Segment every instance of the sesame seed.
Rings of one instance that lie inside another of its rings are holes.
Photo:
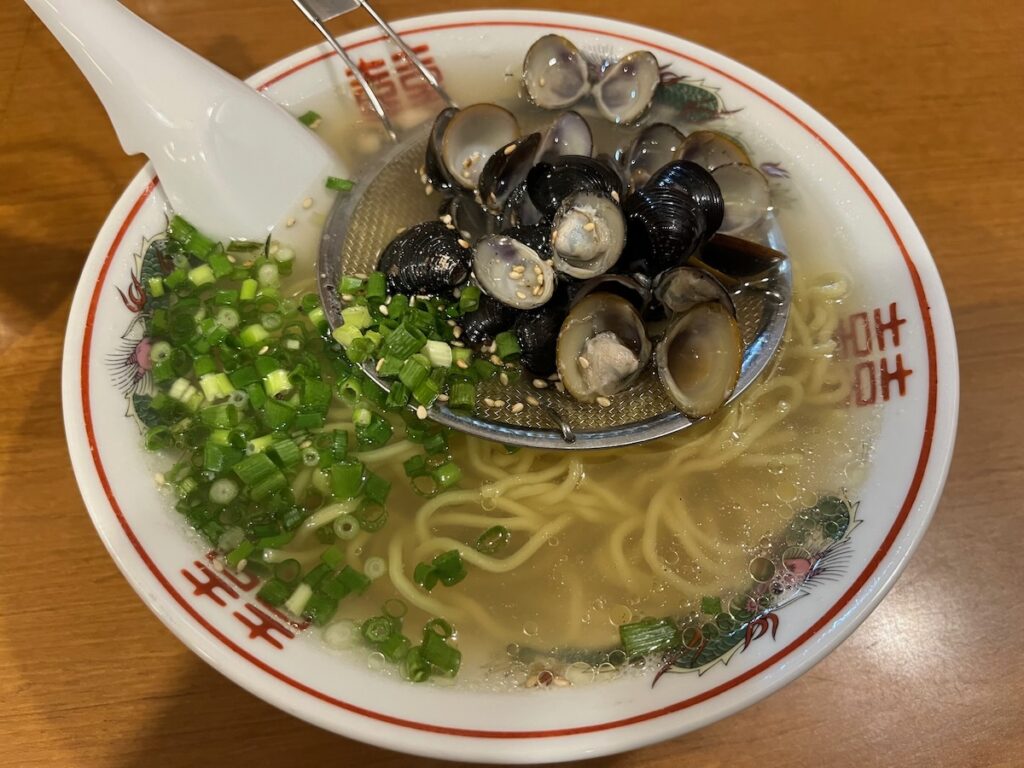
[[[463,238],[468,240],[471,236],[470,232],[466,230],[460,230],[460,234],[461,234]]]
[[[292,227],[296,223],[296,219],[293,217],[289,217],[286,221],[286,227]]]
[[[420,179],[422,184],[426,185],[428,182],[428,178],[424,171],[421,168],[420,175]]]
[[[424,191],[426,196],[430,196],[434,191],[434,186],[428,183],[424,187]]]
[[[523,275],[522,273],[512,268],[509,273],[509,278],[513,280],[521,280]]]
[[[590,362],[586,357],[580,356],[578,360],[579,367],[585,370],[590,367]]]
[[[594,222],[587,222],[583,227],[584,230],[590,232],[595,230],[596,226]]]
[[[341,297],[344,302],[350,302],[354,299],[353,295],[349,294],[345,293],[347,294],[342,294]]]
[[[532,295],[534,296],[538,296],[538,297],[543,293],[542,288],[539,284],[532,289]]]
[[[544,286],[545,280],[543,273],[539,273],[537,276],[537,281],[538,285]]]
[[[464,168],[470,168],[472,165],[473,161],[471,157],[465,157],[462,164]]]
[[[309,128],[315,131],[321,126],[322,122],[322,118],[317,118],[310,123]]]
[[[447,322],[448,326],[453,328],[457,325],[454,319],[448,319]]]
[[[400,234],[406,231],[406,227],[398,227],[396,230],[396,234]]]
[[[506,405],[506,401],[502,399],[498,399],[494,401],[494,406],[497,407],[503,407]]]
[[[266,346],[261,347],[261,348],[258,352],[259,355],[263,355],[267,353],[269,350],[269,346],[264,345]]]
[[[166,483],[166,479],[163,473],[154,473],[154,479],[157,485],[162,485]]]
[[[455,299],[459,299],[461,296],[461,289],[457,288],[453,290],[452,294]]]
[[[555,389],[560,393],[564,393],[565,391],[563,384],[560,381],[555,383]]]
[[[306,197],[301,204],[304,209],[309,209],[313,204],[313,199],[310,197]]]
[[[443,223],[447,224],[451,224],[453,220],[451,215],[450,214],[446,214],[442,216],[441,215],[440,219]]]
[[[387,316],[389,315],[389,311],[387,305],[383,304],[378,307],[379,311],[382,315]]]
[[[239,561],[235,567],[236,572],[243,572],[246,567],[248,563],[246,558],[244,558]]]
[[[354,274],[354,278],[355,277],[359,279],[364,280],[368,279],[368,275],[364,272],[358,272]]]
[[[312,447],[312,441],[308,439],[299,444],[300,449],[305,449],[310,447],[311,445]]]
[[[458,348],[464,348],[465,346],[466,345],[462,342],[456,340],[451,342],[451,346]]]
[[[224,566],[221,560],[217,559],[210,561],[215,572],[224,572]]]
[[[596,398],[597,404],[602,407],[606,408],[611,406],[611,402],[609,398],[602,396]]]
[[[458,244],[462,247],[467,249],[470,248],[470,243],[466,240],[462,238],[458,239]]]
[[[456,229],[455,225],[450,223],[446,224],[445,225],[446,229],[453,231]]]
[[[539,400],[531,395],[526,397],[526,401],[529,405],[534,406],[539,406],[540,404]]]
[[[229,253],[226,257],[228,261],[232,264],[236,264],[237,260],[234,255],[233,255]]]
[[[385,361],[385,358],[380,358],[377,362],[375,366],[375,370],[379,373],[382,369],[384,365]]]
[[[505,147],[503,151],[504,155],[509,155],[514,152],[516,147],[515,143],[511,143]]]
[[[427,418],[427,409],[423,405],[419,405],[416,410],[417,419],[424,420]]]
[[[465,360],[460,359],[456,361],[457,368],[458,367],[462,369],[468,369],[469,365],[468,364]]]
[[[499,375],[499,381],[503,386],[507,386],[509,383],[509,378],[507,374],[503,370]]]
[[[280,246],[277,241],[272,241],[269,247],[268,251],[270,255],[275,255],[279,250]]]
[[[534,265],[533,270],[534,270],[534,274],[539,276],[543,275],[543,271],[540,266],[541,265]]]
[[[518,402],[512,405],[511,410],[514,413],[518,413],[522,412],[525,408],[524,403]]]
[[[545,78],[541,77],[538,81],[538,85],[543,88],[546,84]]]
[[[462,177],[468,179],[470,178],[470,174],[469,171],[463,171],[462,173]]]
[[[535,388],[540,389],[544,389],[548,387],[548,383],[542,379],[537,378],[533,380],[532,384]]]
[[[463,333],[463,329],[458,325],[454,325],[452,333],[455,339],[459,339]]]
[[[516,294],[515,294],[518,299],[522,300],[526,298],[526,294],[521,291],[516,291]]]
[[[438,395],[437,400],[440,402],[448,402],[450,397],[446,394],[443,393]]]
[[[489,407],[495,407],[495,402],[492,398],[486,397],[484,399],[484,404]]]
[[[611,197],[615,202],[619,202],[619,195],[617,191],[613,190],[611,192]]]
[[[519,264],[512,267],[513,271],[519,272],[520,274],[525,273],[526,268],[524,264]]]
[[[495,354],[492,354],[489,359],[492,364],[499,366],[503,364],[503,360]]]

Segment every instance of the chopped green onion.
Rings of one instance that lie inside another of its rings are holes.
[[[503,360],[513,360],[518,358],[522,351],[515,334],[510,331],[506,331],[497,334],[494,339],[495,347],[495,354]]]
[[[487,554],[494,554],[508,544],[511,538],[510,533],[506,527],[499,525],[495,525],[490,528],[479,537],[476,543],[475,548],[482,553]]]
[[[387,287],[386,276],[381,272],[371,272],[368,277],[365,290],[365,294],[368,300],[375,301],[381,301],[386,297]]]
[[[450,461],[437,468],[431,473],[434,480],[441,489],[446,489],[458,484],[462,476],[461,469],[453,462]]]
[[[382,643],[396,633],[395,621],[391,617],[385,616],[375,616],[362,623],[361,632],[364,638],[369,642],[375,644]]]
[[[211,267],[206,264],[202,264],[188,271],[188,278],[195,286],[199,287],[211,284],[215,282],[216,278]]]
[[[442,583],[446,586],[452,586],[464,579],[467,574],[465,567],[462,561],[461,555],[457,549],[453,549],[440,554],[434,557],[432,565]]]
[[[460,651],[448,644],[444,638],[432,631],[425,631],[421,647],[422,658],[430,664],[449,676],[454,676],[460,668],[462,655]]]
[[[410,390],[415,390],[423,381],[427,380],[429,373],[429,367],[423,364],[422,359],[415,356],[406,360],[398,375],[401,382]]]
[[[342,540],[351,540],[360,532],[360,525],[358,519],[350,514],[343,514],[334,520],[333,525],[333,529],[336,536]]]
[[[239,291],[239,297],[241,301],[250,301],[256,298],[259,285],[255,279],[248,278],[242,281]]]
[[[354,184],[352,181],[332,176],[328,176],[325,182],[325,187],[332,190],[342,192],[348,192],[353,188]]]
[[[363,481],[364,467],[362,463],[357,461],[348,460],[334,464],[330,469],[330,477],[332,494],[339,499],[351,499],[359,495],[363,487]]]
[[[250,324],[240,332],[239,337],[243,347],[250,348],[263,344],[270,336],[269,332],[261,325],[257,324]]]
[[[406,678],[412,682],[424,682],[430,677],[430,664],[423,659],[420,647],[418,646],[408,650],[403,661],[403,672]]]
[[[410,357],[423,348],[427,337],[418,329],[403,322],[386,339],[381,350],[384,356],[392,356],[404,360]]]
[[[264,376],[264,389],[269,397],[281,399],[289,395],[293,391],[293,386],[288,371],[279,368],[272,371]]]
[[[366,560],[363,570],[366,577],[374,581],[387,573],[387,563],[382,557],[371,557]]]
[[[352,345],[355,341],[363,338],[361,331],[353,324],[345,324],[334,329],[332,333],[332,338],[346,349]]]
[[[309,110],[299,117],[298,120],[305,126],[312,128],[322,119],[320,114],[313,110]]]
[[[448,393],[449,399],[448,406],[453,409],[471,410],[475,407],[476,401],[476,388],[474,384],[466,379],[456,379],[451,381]]]
[[[362,286],[364,281],[360,278],[348,275],[343,276],[338,290],[343,294],[352,294],[359,290]]]
[[[619,629],[622,647],[627,656],[646,655],[656,651],[665,650],[679,644],[680,640],[678,628],[672,620],[666,618],[660,619],[647,618],[640,621],[621,625]]]
[[[478,309],[481,296],[481,289],[475,285],[467,285],[461,289],[458,306],[463,314],[472,312]]]
[[[289,612],[296,616],[301,615],[311,597],[313,596],[313,589],[308,583],[300,583],[285,603],[284,606]]]
[[[349,306],[342,310],[341,314],[345,325],[350,325],[360,330],[370,328],[373,323],[369,310],[364,306]]]
[[[423,355],[427,358],[432,366],[446,368],[451,367],[453,359],[452,347],[442,341],[432,340],[428,340],[421,351]]]
[[[218,505],[225,505],[231,502],[237,497],[239,489],[236,483],[228,478],[219,478],[212,483],[209,490],[209,497],[211,502]]]

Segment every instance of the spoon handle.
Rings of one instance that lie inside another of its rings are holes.
[[[204,231],[221,239],[240,238],[261,240],[318,181],[322,189],[324,176],[337,172],[335,155],[311,132],[286,111],[233,76],[167,36],[113,0],[25,0],[77,64],[104,105],[126,154],[146,153],[155,168],[172,208]]]

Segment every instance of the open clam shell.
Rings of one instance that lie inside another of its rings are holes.
[[[710,302],[721,303],[735,318],[736,309],[731,296],[721,282],[708,272],[695,267],[684,266],[668,270],[657,277],[653,291],[654,297],[669,315],[683,314],[699,304]]]
[[[679,159],[690,161],[698,164],[707,170],[712,171],[719,166],[734,163],[752,164],[748,154],[740,144],[729,136],[715,131],[702,130],[690,134],[685,140]]]
[[[473,258],[473,269],[481,288],[493,298],[511,307],[524,310],[539,307],[551,299],[554,291],[555,279],[550,265],[534,250],[525,244],[506,235],[493,235],[481,239],[475,246]]]
[[[635,189],[644,186],[656,172],[678,157],[681,152],[685,137],[678,129],[666,123],[653,123],[642,130],[633,141],[626,154],[625,162],[631,187]]]
[[[695,306],[672,320],[655,352],[657,371],[668,394],[680,411],[691,419],[703,418],[711,415],[726,403],[735,389],[740,374],[744,349],[740,329],[733,315],[718,302],[706,302]]]
[[[585,279],[602,274],[612,268],[620,258],[626,242],[626,221],[620,206],[609,197],[599,193],[580,191],[572,194],[565,199],[553,218],[551,229],[551,243],[554,265],[557,270],[573,277]]]
[[[562,109],[574,104],[588,92],[589,88],[587,61],[573,43],[560,35],[548,34],[535,41],[526,54],[523,65],[523,82],[527,96],[537,106],[547,109]]]
[[[449,120],[443,134],[440,157],[446,171],[459,186],[468,189],[475,189],[484,166],[495,152],[515,141],[521,135],[518,122],[511,112],[497,105],[484,103],[473,105],[458,111]]]
[[[592,402],[601,397],[610,397],[626,389],[638,379],[650,357],[651,349],[641,317],[629,302],[618,296],[602,292],[594,292],[572,307],[559,332],[556,354],[557,368],[566,391],[579,401]]]
[[[534,163],[541,141],[541,133],[533,133],[516,140],[498,149],[486,162],[479,176],[477,186],[481,203],[492,214],[500,214],[511,193],[524,182]]]
[[[724,216],[719,230],[726,234],[733,234],[753,228],[764,221],[772,206],[770,186],[767,179],[758,169],[743,163],[731,163],[716,167],[711,173],[721,192],[724,208]]]
[[[609,66],[603,73],[599,81],[592,89],[594,100],[599,112],[607,119],[618,124],[631,124],[640,120],[646,113],[653,102],[655,92],[660,82],[660,69],[656,58],[650,51],[633,51]]]
[[[543,132],[541,142],[536,157],[536,162],[551,162],[560,157],[568,155],[589,156],[593,154],[593,136],[588,123],[579,113],[569,110],[557,116]]]

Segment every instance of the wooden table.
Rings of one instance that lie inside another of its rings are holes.
[[[789,687],[739,715],[677,740],[595,764],[623,766],[738,766],[771,764],[845,766],[1024,766],[1024,622],[1020,583],[1024,540],[1021,388],[1024,384],[1024,155],[1021,126],[1024,115],[1024,5],[993,0],[823,2],[791,0],[680,4],[659,0],[560,0],[559,9],[596,13],[665,29],[735,57],[781,83],[819,109],[870,156],[899,193],[923,231],[944,277],[957,325],[963,386],[959,441],[947,489],[930,531],[901,580],[879,609],[830,657]],[[13,766],[258,765],[408,765],[413,759],[336,737],[279,712],[212,671],[158,623],[117,572],[91,527],[73,480],[61,426],[59,387],[62,340],[73,288],[92,239],[114,201],[142,161],[123,156],[104,113],[71,62],[22,3],[7,0],[0,11],[0,697],[0,764]],[[286,0],[132,0],[127,6],[240,77],[317,40]],[[379,0],[391,18],[456,8],[508,4],[474,0]],[[340,19],[332,27],[340,32],[365,21]]]

